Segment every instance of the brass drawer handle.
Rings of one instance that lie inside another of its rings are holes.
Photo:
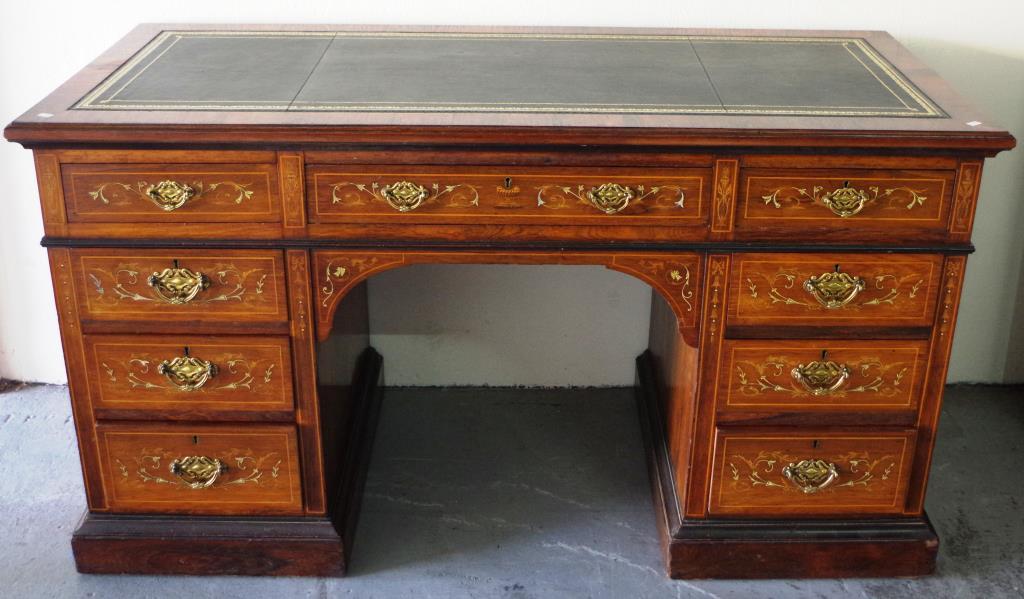
[[[191,489],[198,489],[207,488],[214,484],[220,475],[228,471],[228,466],[218,459],[205,456],[186,456],[172,461],[170,465],[170,472],[178,477]]]
[[[619,212],[626,208],[635,196],[633,189],[627,186],[609,182],[590,189],[586,194],[587,198],[593,206],[607,214],[614,214]]]
[[[822,360],[797,365],[791,372],[792,377],[808,391],[816,396],[825,396],[836,392],[844,385],[851,373],[848,366],[827,360],[827,352],[822,352]]]
[[[805,290],[809,293],[823,306],[827,309],[838,309],[848,304],[856,298],[858,294],[866,288],[866,282],[862,278],[845,273],[839,272],[839,265],[835,265],[835,272],[824,273],[816,277],[812,275],[803,285]]]
[[[219,372],[216,365],[209,361],[190,356],[186,349],[186,355],[167,360],[158,365],[157,372],[165,376],[170,383],[182,391],[191,392],[201,388],[214,376]]]
[[[148,187],[145,192],[148,197],[159,207],[166,211],[172,211],[181,207],[196,194],[195,190],[187,184],[181,183],[171,180],[164,180]]]
[[[846,218],[858,214],[873,198],[869,196],[866,191],[851,187],[850,188],[848,180],[842,187],[827,193],[822,196],[821,200],[833,213],[842,218]],[[877,196],[877,188],[875,191]]]
[[[403,180],[383,187],[380,192],[381,195],[390,206],[400,212],[406,212],[414,210],[418,207],[429,197],[429,193],[428,189],[412,182]]]
[[[160,272],[154,272],[147,280],[148,284],[152,287],[160,298],[171,304],[184,304],[194,299],[200,291],[207,289],[210,284],[210,280],[205,274],[185,268],[180,268],[176,266],[172,268],[167,268]]]
[[[835,464],[819,459],[814,460],[803,460],[789,464],[783,468],[783,475],[800,489],[803,493],[812,494],[827,488],[839,478],[838,470]]]

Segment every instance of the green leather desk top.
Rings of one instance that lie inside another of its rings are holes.
[[[163,31],[73,106],[78,110],[409,112],[501,112],[867,116],[937,118],[945,113],[863,38],[774,36],[379,32]]]

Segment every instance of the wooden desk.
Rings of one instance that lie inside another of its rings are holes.
[[[142,26],[7,128],[5,136],[33,150],[90,512],[71,541],[82,572],[327,575],[345,572],[376,413],[382,357],[368,349],[364,281],[380,271],[418,263],[585,264],[606,266],[643,280],[654,288],[649,351],[638,358],[639,406],[646,437],[654,499],[669,574],[679,577],[904,576],[932,572],[938,543],[922,507],[984,158],[1015,146],[1009,133],[992,126],[885,33],[538,29],[492,30],[332,27]]]

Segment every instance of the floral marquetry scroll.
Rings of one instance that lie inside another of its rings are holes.
[[[346,206],[363,206],[369,201],[381,202],[400,212],[410,212],[427,203],[442,203],[449,208],[467,208],[479,205],[479,193],[476,187],[462,183],[446,184],[433,182],[426,186],[407,180],[401,180],[382,185],[377,182],[364,183],[343,181],[330,185],[332,204]]]
[[[668,256],[616,255],[610,267],[630,274],[648,282],[666,299],[676,315],[681,329],[695,329],[698,321],[700,300],[700,288],[702,277],[700,257],[694,255],[685,254]]]
[[[913,433],[871,434],[825,434],[819,437],[764,434],[722,433],[716,444],[717,471],[713,485],[711,513],[768,513],[858,510],[867,513],[899,513],[902,509],[901,501],[906,491],[907,468],[913,446]]]
[[[170,212],[182,207],[188,202],[222,189],[231,196],[226,200],[240,205],[246,200],[252,200],[254,191],[248,188],[252,184],[243,184],[229,181],[204,184],[202,181],[182,182],[168,179],[153,183],[146,181],[139,181],[132,184],[116,182],[109,182],[101,184],[87,193],[90,198],[104,205],[116,205],[129,203],[141,199],[147,200],[160,209]]]
[[[736,182],[739,170],[739,164],[737,160],[717,160],[715,167],[714,184],[714,205],[711,229],[716,233],[726,233],[732,230],[733,222],[732,216],[734,209],[737,186]]]
[[[350,289],[372,275],[379,272],[400,266],[406,262],[404,254],[392,253],[345,252],[314,252],[313,262],[315,293],[315,306],[318,335],[322,342],[329,336],[336,306]]]
[[[620,213],[631,206],[644,211],[682,210],[686,208],[686,191],[683,186],[671,184],[646,186],[642,185],[632,186],[611,182],[607,182],[596,186],[547,184],[537,188],[537,206],[552,210],[563,210],[579,205],[587,206],[609,215]]]
[[[833,491],[845,488],[856,489],[869,489],[873,484],[889,480],[897,464],[896,455],[885,455],[876,457],[864,452],[852,452],[827,460],[807,460],[779,451],[767,452],[763,451],[749,457],[739,454],[728,455],[726,459],[729,470],[730,486],[741,493],[752,487],[762,486],[768,489],[777,489],[782,493],[798,491],[807,494],[819,492],[829,488]]]
[[[99,303],[103,301],[158,302],[170,304],[229,302],[242,302],[245,296],[258,296],[262,294],[268,274],[264,269],[241,270],[229,264],[219,265],[212,278],[204,273],[178,268],[161,270],[148,274],[138,263],[121,263],[109,271],[101,268],[92,269],[87,275]],[[221,287],[212,294],[199,297],[199,293],[209,288],[212,280]]]
[[[886,202],[886,207],[891,208],[902,204],[908,211],[923,205],[927,199],[925,190],[906,187],[881,188],[877,186],[862,188],[851,187],[848,180],[840,187],[827,192],[822,186],[815,186],[809,190],[795,187],[780,187],[761,197],[766,205],[780,210],[786,205],[799,206],[801,202],[807,201],[824,205],[836,215],[843,218],[851,217],[859,213],[869,204],[879,202]]]
[[[160,448],[143,448],[138,454],[123,461],[119,458],[114,458],[119,474],[126,485],[166,485],[196,490],[217,486],[273,484],[280,475],[281,456],[276,453],[257,456],[247,450],[233,449],[221,458],[213,458],[206,456],[176,456],[175,452]]]
[[[980,178],[982,167],[982,163],[965,162],[960,166],[950,227],[952,233],[968,234],[972,227],[979,188]]]

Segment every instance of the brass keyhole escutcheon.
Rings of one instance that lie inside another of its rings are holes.
[[[502,196],[509,197],[517,196],[521,191],[519,186],[514,184],[513,177],[507,176],[502,180],[501,184],[496,186],[496,193]]]

